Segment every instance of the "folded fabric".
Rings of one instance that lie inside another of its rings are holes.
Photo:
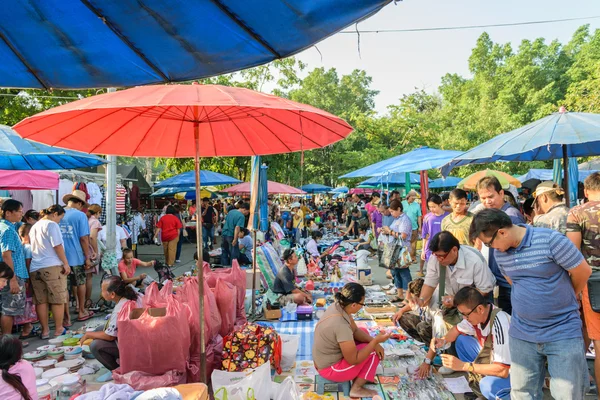
[[[132,400],[139,396],[139,395],[143,393],[142,391],[136,391],[130,386],[126,384],[119,384],[109,383],[104,385],[103,385],[99,391],[89,392],[78,397],[78,400]]]
[[[176,389],[168,387],[170,388],[160,388],[149,390],[139,395],[135,400],[182,400],[181,394]]]

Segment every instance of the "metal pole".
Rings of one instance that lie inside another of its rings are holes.
[[[201,209],[197,211],[196,222],[196,237],[198,256],[198,273],[199,295],[199,317],[200,339],[200,383],[207,383],[206,370],[206,355],[204,329],[204,290],[203,261],[202,218],[202,214]],[[200,159],[199,127],[198,114],[198,106],[193,106],[194,122],[195,156],[194,164],[195,170],[195,178],[196,206],[201,205]]]
[[[107,184],[106,193],[106,227],[107,231],[106,246],[106,254],[116,256],[116,192],[117,160],[117,156],[108,155],[107,158],[108,163],[106,167],[106,180]],[[114,265],[111,270],[114,275],[119,276],[117,265]],[[116,92],[116,88],[108,88],[108,93]]]
[[[253,263],[252,286],[252,308],[251,306],[252,314],[253,319],[255,315],[256,295],[256,278],[257,256],[257,230],[253,229]]]
[[[567,145],[562,145],[563,161],[563,170],[564,174],[563,179],[563,189],[565,193],[565,202],[567,207],[570,207],[570,201],[569,178],[569,162],[567,149]]]

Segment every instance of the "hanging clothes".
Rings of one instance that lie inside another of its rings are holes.
[[[133,244],[137,244],[139,235],[142,230],[147,228],[146,227],[144,220],[139,212],[135,212],[132,219],[127,223],[131,231],[131,239]]]
[[[138,210],[140,206],[140,191],[138,185],[134,183],[131,189],[130,195],[130,199],[131,207],[134,210]]]
[[[102,193],[99,186],[94,182],[91,182],[87,183],[87,189],[90,197],[88,202],[91,204],[96,204],[101,205],[102,197]]]
[[[119,214],[124,214],[126,211],[126,199],[127,191],[123,185],[117,183],[116,188],[116,213]]]
[[[99,219],[102,224],[105,225],[106,223],[106,191],[104,187],[105,186],[100,186],[101,196],[101,202],[99,203],[102,209],[102,211]]]
[[[32,195],[31,190],[9,190],[9,192],[12,198],[13,199],[21,202],[23,206],[22,205],[23,209],[24,212],[33,208],[33,199]]]
[[[74,185],[73,181],[66,179],[60,179],[59,182],[59,204],[63,205],[63,200],[62,202],[63,197],[67,194],[71,194],[73,189],[73,185]]]
[[[33,200],[32,209],[37,210],[35,211],[40,211],[49,207],[57,203],[56,198],[56,190],[32,190],[32,196]]]
[[[83,191],[86,195],[86,201],[89,202],[90,196],[88,192],[87,186],[86,183],[82,182],[76,182],[73,186],[73,191],[75,190],[79,190]]]

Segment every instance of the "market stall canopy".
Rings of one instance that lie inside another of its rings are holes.
[[[421,147],[411,151],[379,162],[363,168],[351,172],[339,177],[340,179],[347,178],[372,177],[384,175],[388,173],[411,172],[438,168],[446,164],[455,157],[463,152],[451,150],[443,150],[426,147]]]
[[[581,174],[581,171],[586,170],[600,171],[600,158],[596,158],[589,161],[579,164],[578,168]]]
[[[511,184],[517,188],[521,187],[521,182],[516,178],[504,172],[486,169],[481,171],[476,172],[461,180],[457,185],[457,187],[466,190],[474,190],[481,179],[488,176],[492,176],[497,178],[501,185],[503,189],[508,189]]]
[[[117,174],[121,175],[122,178],[134,182],[139,188],[141,194],[148,194],[152,193],[152,188],[146,180],[144,176],[135,165],[117,165]]]
[[[183,173],[182,173],[166,179],[154,185],[155,188],[186,188],[190,187],[194,188],[195,184],[195,180],[194,171],[188,171]],[[203,186],[222,185],[227,185],[240,183],[242,181],[224,174],[205,170],[200,170],[200,180]],[[178,191],[184,191],[183,189]]]
[[[542,181],[550,181],[554,179],[553,169],[530,169],[527,173],[518,177],[518,180],[522,183],[528,180],[532,179],[536,179]],[[582,182],[590,175],[599,171],[593,170],[583,170],[579,169],[579,181]]]
[[[0,170],[0,189],[5,190],[58,190],[59,186],[59,174],[50,171],[18,170]]]
[[[306,192],[291,186],[286,185],[278,182],[268,181],[267,186],[268,194],[292,194],[297,195],[306,194]],[[249,194],[251,190],[250,182],[245,182],[240,184],[232,186],[222,191],[231,195],[245,194]]]
[[[96,166],[106,163],[104,159],[97,156],[70,150],[54,147],[24,139],[20,136],[11,128],[5,125],[0,125],[0,170],[47,170],[74,169],[83,167]]]
[[[429,185],[429,189],[455,188],[462,179],[463,178],[457,177],[449,176],[445,178],[438,178],[431,181]]]
[[[344,28],[376,13],[392,0],[324,0],[316,1],[294,0],[254,0],[240,1],[224,0],[180,1],[146,0],[142,3],[134,0],[109,1],[87,0],[13,0],[0,2],[0,87],[58,89],[118,87],[184,81],[223,74],[263,64],[296,54]]]
[[[398,186],[405,185],[406,181],[406,173],[392,173],[384,176],[373,177],[361,182],[358,187],[364,186],[373,187],[382,186],[380,185]],[[410,183],[419,185],[420,181],[420,175],[415,173],[410,173]]]
[[[446,175],[455,167],[472,164],[481,164],[499,161],[526,161],[560,159],[565,157],[580,157],[600,154],[600,114],[566,112],[562,109],[557,113],[555,113],[517,129],[497,136],[490,140],[462,154],[455,158],[442,168],[442,174]]]
[[[328,186],[320,184],[308,184],[300,187],[300,189],[308,193],[314,194],[315,193],[326,193],[331,191],[333,189],[329,186]]]
[[[349,192],[349,188],[346,186],[340,186],[342,187],[337,187],[331,190],[329,193],[336,194],[344,194]]]

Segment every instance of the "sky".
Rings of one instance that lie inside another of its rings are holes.
[[[586,20],[507,27],[481,28],[464,30],[397,33],[360,34],[360,55],[359,57],[357,35],[339,33],[317,44],[320,53],[313,47],[296,55],[312,69],[319,67],[336,68],[340,75],[349,73],[355,69],[364,69],[373,79],[372,88],[381,91],[376,98],[376,110],[384,114],[388,105],[397,104],[402,95],[421,89],[434,93],[441,82],[441,77],[448,73],[455,73],[469,77],[468,59],[478,37],[485,31],[489,33],[492,40],[499,43],[511,43],[515,50],[523,39],[531,40],[542,37],[549,41],[557,39],[563,43],[568,42],[575,31],[581,25],[590,24],[591,30],[600,29],[600,18]],[[389,4],[377,14],[358,24],[359,30],[424,28],[522,22],[596,16],[600,16],[600,0],[507,0],[499,1],[477,0],[405,0]],[[345,30],[355,30],[351,27]]]

